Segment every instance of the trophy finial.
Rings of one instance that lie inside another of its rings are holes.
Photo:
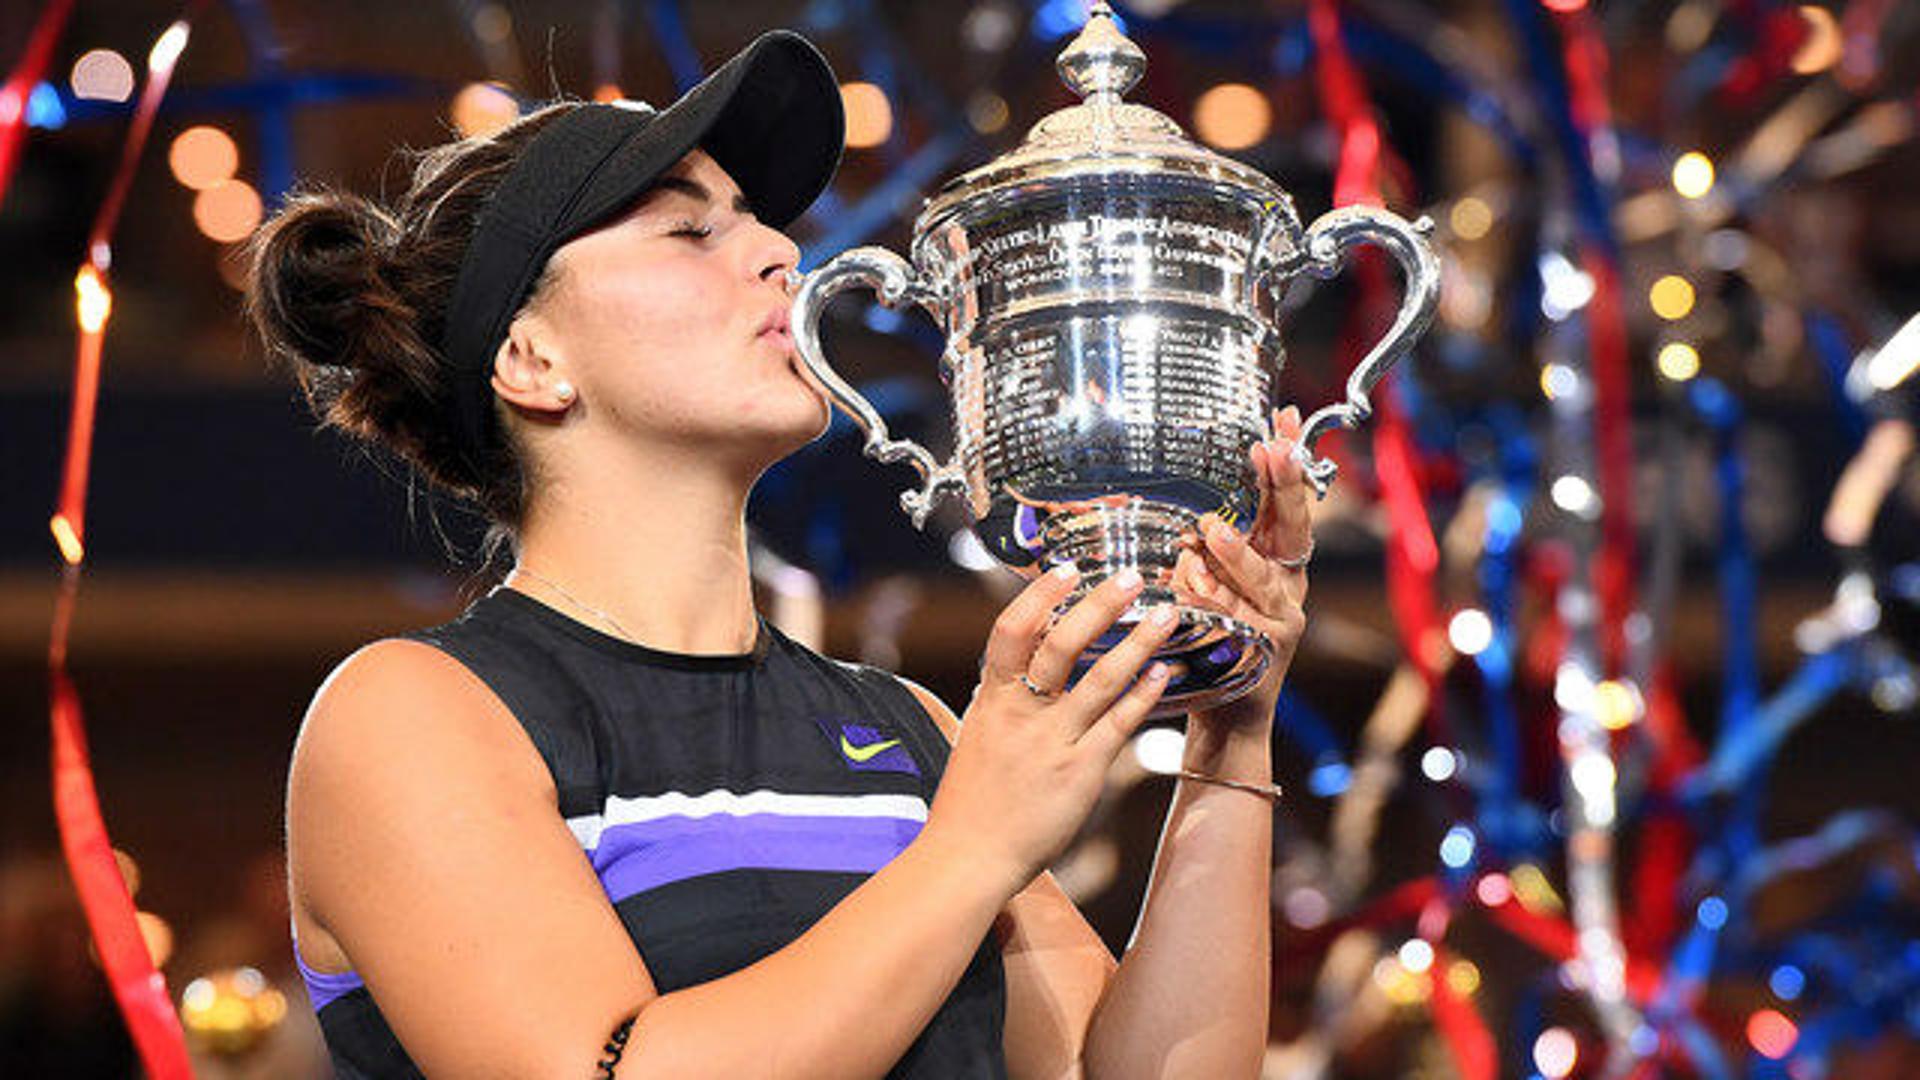
[[[1109,2],[1096,0],[1090,6],[1088,19],[1083,29],[1057,58],[1056,66],[1064,82],[1084,99],[1109,94],[1116,98],[1124,94],[1141,78],[1146,66],[1146,55],[1118,28]]]

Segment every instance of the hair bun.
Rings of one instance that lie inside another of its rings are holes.
[[[413,313],[383,278],[383,263],[398,233],[398,224],[388,212],[368,199],[348,193],[323,192],[298,195],[255,237],[249,312],[269,350],[279,358],[307,365],[379,369],[389,357],[394,334],[413,335]]]

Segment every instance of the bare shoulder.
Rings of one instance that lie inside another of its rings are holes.
[[[294,769],[324,767],[342,755],[365,765],[362,755],[379,747],[388,756],[406,757],[416,750],[457,751],[527,762],[517,749],[533,750],[530,741],[520,748],[498,736],[520,730],[507,709],[479,678],[453,657],[430,645],[405,639],[385,639],[362,648],[340,663],[320,686],[303,721],[294,756]]]
[[[936,695],[916,682],[903,676],[894,675],[913,694],[950,743],[957,740],[960,729],[960,720],[952,710]]]
[[[288,782],[288,850],[292,899],[304,953],[311,933],[321,953],[306,958],[322,971],[345,965],[361,975],[408,1052],[429,1075],[535,1074],[592,1050],[619,1017],[654,996],[651,978],[559,809],[551,775],[529,736],[507,707],[460,662],[427,644],[383,640],[348,657],[321,686],[304,721]]]
[[[362,830],[337,828],[341,822],[386,819],[412,804],[441,800],[478,790],[518,791],[534,797],[552,790],[551,780],[533,747],[507,709],[479,679],[454,658],[428,644],[402,639],[386,639],[367,645],[342,661],[323,682],[303,718],[289,773],[287,816],[292,893],[297,912],[325,924],[328,895],[355,860],[345,857]]]

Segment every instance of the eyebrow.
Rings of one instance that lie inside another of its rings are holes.
[[[715,201],[712,192],[703,184],[693,179],[681,176],[665,176],[654,182],[657,189],[676,192],[704,203],[711,203]],[[744,195],[737,193],[734,197],[732,206],[735,211],[744,214],[753,214],[752,208]]]

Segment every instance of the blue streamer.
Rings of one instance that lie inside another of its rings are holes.
[[[1516,408],[1502,406],[1488,416],[1497,452],[1498,483],[1486,509],[1486,534],[1478,571],[1481,599],[1494,631],[1489,646],[1474,658],[1483,680],[1488,740],[1494,764],[1483,780],[1483,804],[1479,815],[1482,834],[1491,845],[1511,855],[1535,854],[1548,838],[1537,813],[1530,813],[1518,789],[1524,766],[1521,724],[1513,705],[1515,652],[1517,648],[1516,603],[1520,541],[1537,467],[1536,455],[1523,418]]]
[[[970,132],[950,130],[937,136],[921,147],[890,176],[872,189],[854,205],[844,210],[828,230],[803,249],[801,268],[809,271],[823,258],[864,242],[895,219],[902,205],[911,203],[974,139]]]
[[[1545,10],[1534,0],[1502,0],[1526,54],[1530,74],[1554,136],[1560,158],[1567,171],[1575,214],[1586,240],[1600,250],[1610,263],[1619,264],[1619,246],[1613,230],[1609,208],[1612,200],[1593,169],[1587,137],[1574,119],[1570,90]]]
[[[1719,381],[1699,377],[1687,385],[1688,402],[1714,433],[1716,476],[1720,506],[1718,557],[1723,623],[1723,691],[1719,740],[1740,743],[1754,720],[1760,697],[1758,664],[1756,576],[1743,518],[1744,470],[1737,441],[1743,412],[1737,400]],[[1759,826],[1766,788],[1756,775],[1737,790],[1735,807],[1721,840],[1725,856],[1736,866],[1759,846]]]
[[[678,93],[684,94],[705,77],[704,63],[688,34],[683,17],[675,0],[651,0],[648,6],[648,17],[658,44],[664,55],[674,78]]]
[[[1844,327],[1830,312],[1809,309],[1804,316],[1806,336],[1829,387],[1836,421],[1846,436],[1849,449],[1856,449],[1864,439],[1868,426],[1867,414],[1847,391],[1847,378],[1852,364],[1853,352]]]
[[[1683,801],[1697,802],[1711,796],[1730,792],[1748,782],[1753,773],[1767,762],[1789,734],[1851,681],[1860,661],[1851,647],[1809,657],[1788,681],[1756,711],[1753,720],[1743,727],[1738,737],[1719,739],[1708,762],[1682,781],[1678,792]]]
[[[279,205],[293,185],[295,176],[294,143],[291,124],[291,106],[284,101],[265,101],[256,108],[255,140],[260,162],[260,191],[269,206]],[[276,81],[285,75],[281,60],[284,50],[266,6],[258,0],[230,0],[230,5],[247,46],[250,69],[257,78]]]

